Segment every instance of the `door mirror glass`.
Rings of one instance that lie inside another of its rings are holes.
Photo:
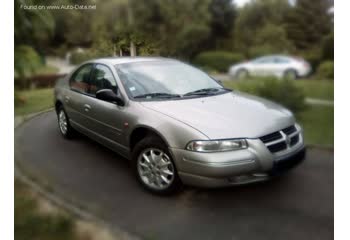
[[[109,102],[113,102],[117,104],[117,105],[124,106],[125,104],[123,99],[116,94],[110,89],[102,89],[96,92],[96,98],[101,100]]]

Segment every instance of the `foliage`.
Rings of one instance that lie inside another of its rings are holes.
[[[311,64],[312,70],[313,71],[315,71],[318,67],[322,60],[321,51],[321,50],[318,46],[310,48],[309,49],[301,52],[300,53],[300,54],[305,60]]]
[[[324,61],[326,62],[322,62],[319,66],[316,73],[316,76],[321,79],[334,79],[334,62],[332,61]]]
[[[257,57],[270,54],[277,53],[287,53],[293,51],[294,48],[292,43],[288,39],[285,30],[282,26],[275,25],[270,23],[268,23],[260,29],[257,33],[253,44],[249,50],[249,57]]]
[[[332,32],[331,34],[327,36],[323,39],[322,50],[322,60],[334,60],[334,33]]]
[[[210,42],[209,46],[215,48],[221,48],[232,49],[232,42],[231,40],[233,32],[236,15],[236,10],[235,6],[232,2],[232,0],[211,0],[209,7],[209,11],[211,16],[210,25],[211,32],[208,41]]]
[[[16,47],[15,46],[14,57],[14,64],[15,78],[22,84],[26,84],[26,78],[36,73],[43,65],[42,61],[40,57],[37,53],[32,47],[25,45],[20,45]]]
[[[247,79],[238,83],[233,86],[229,84],[224,84],[228,87],[232,87],[235,89],[265,98],[276,102],[286,107],[294,112],[299,112],[305,109],[305,102],[304,104],[305,96],[304,91],[296,85],[295,81],[291,80],[286,80],[278,79],[270,77],[264,77],[266,78]]]
[[[196,56],[194,60],[194,63],[200,66],[204,67],[208,69],[215,70],[221,72],[227,72],[230,66],[243,60],[243,56],[241,55],[223,51],[210,51],[206,52],[203,52]]]
[[[309,49],[317,44],[320,44],[323,38],[329,34],[331,30],[331,17],[328,12],[330,5],[329,0],[298,0],[295,7],[287,14],[286,19],[286,23],[288,38],[292,40],[297,48],[301,50]]]
[[[288,0],[256,0],[248,3],[243,8],[239,10],[237,18],[235,22],[234,31],[235,31],[234,38],[235,48],[243,53],[244,55],[249,56],[250,48],[254,47],[254,48],[258,49],[261,43],[266,46],[261,47],[268,50],[274,47],[277,42],[279,45],[279,49],[271,49],[275,52],[280,52],[285,50],[284,43],[286,42],[286,36],[283,25],[284,17],[290,8]],[[272,32],[276,29],[281,34],[280,36]],[[271,38],[274,42],[270,43],[265,41],[266,37],[270,42]],[[283,40],[280,45],[277,41],[282,38]],[[261,35],[261,39],[257,39],[257,35]],[[251,50],[254,52],[260,52],[261,50]],[[285,46],[289,48],[289,43],[285,45]],[[276,41],[274,39],[277,35],[277,39]],[[281,46],[282,44],[283,48],[281,50]],[[262,33],[258,32],[262,31]]]
[[[85,61],[90,60],[95,58],[99,58],[113,56],[114,54],[114,46],[112,42],[107,40],[102,39],[98,39],[93,45],[90,49],[81,49],[73,51],[71,56],[70,61],[73,64],[79,64]]]
[[[132,0],[130,7],[133,16],[138,16],[133,18],[131,29],[141,35],[146,43],[153,43],[158,49],[159,54],[163,56],[169,56],[178,57],[186,59],[191,59],[198,53],[204,49],[204,44],[209,36],[210,32],[209,24],[210,20],[210,15],[208,11],[209,0],[196,0],[192,1],[184,0],[172,1],[152,0],[142,1]]]
[[[296,6],[292,6],[289,0],[257,0],[251,1],[242,8],[236,8],[233,0],[179,0],[175,1],[165,0],[109,0],[99,1],[96,10],[89,11],[83,10],[66,11],[24,10],[19,7],[23,0],[15,0],[15,46],[26,45],[33,47],[39,55],[54,54],[65,56],[67,51],[80,47],[89,50],[83,53],[74,52],[72,58],[74,63],[79,63],[85,60],[101,56],[130,55],[130,45],[136,46],[138,55],[158,55],[179,58],[191,61],[201,52],[221,50],[239,53],[248,58],[267,54],[290,53],[305,56],[312,64],[315,69],[321,61],[334,59],[333,47],[334,37],[332,31],[332,21],[331,16],[327,14],[328,0],[297,0]],[[76,4],[76,0],[53,0],[43,4]],[[95,0],[84,0],[84,4],[96,4]],[[29,0],[24,3],[30,5],[40,0]]]
[[[32,0],[28,0],[24,2],[20,0],[15,0],[14,17],[14,40],[16,46],[21,45],[29,45],[33,47],[41,53],[47,48],[50,42],[55,26],[55,22],[50,12],[46,10],[24,10],[20,8],[20,4],[32,5],[38,1]]]

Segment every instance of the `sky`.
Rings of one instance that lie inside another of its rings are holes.
[[[234,3],[239,7],[245,6],[243,5],[245,4],[251,1],[252,0],[233,0]],[[289,0],[289,2],[293,5],[295,2],[295,0]]]
[[[251,0],[234,0],[234,2],[237,6],[241,7],[242,6]]]

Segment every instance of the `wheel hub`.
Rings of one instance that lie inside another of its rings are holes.
[[[149,148],[151,149],[146,149],[140,153],[137,161],[137,165],[138,173],[143,183],[152,188],[159,190],[165,189],[171,185],[174,180],[175,169],[172,162],[167,154],[163,151],[159,149],[153,148]]]

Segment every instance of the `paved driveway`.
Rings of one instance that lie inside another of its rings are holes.
[[[333,152],[325,150],[309,149],[306,161],[285,176],[270,182],[253,185],[212,190],[187,188],[182,193],[172,197],[160,197],[149,194],[140,188],[130,171],[127,160],[84,137],[80,137],[74,140],[64,140],[59,134],[54,113],[50,112],[41,115],[25,123],[16,130],[16,158],[21,168],[65,198],[90,210],[103,219],[141,237],[148,239],[266,239],[308,239],[333,239],[333,167]]]

